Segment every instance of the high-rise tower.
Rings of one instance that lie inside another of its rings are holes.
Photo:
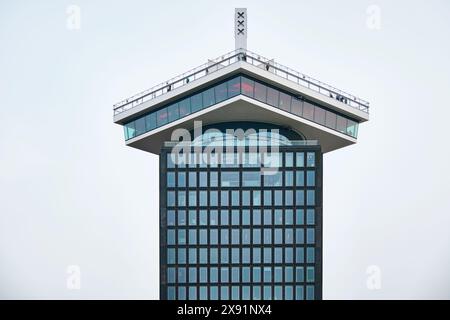
[[[369,120],[367,102],[247,50],[247,9],[235,9],[235,50],[119,103],[114,106],[114,122],[124,126],[126,145],[160,155],[160,299],[322,299],[322,154],[356,143],[359,123]]]

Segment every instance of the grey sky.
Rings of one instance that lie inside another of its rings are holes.
[[[129,1],[120,3],[108,1],[1,1],[0,9],[0,187],[0,298],[134,298],[155,299],[159,298],[158,275],[158,157],[124,146],[122,127],[112,124],[112,104],[234,49],[233,16],[235,7],[247,7],[249,23],[248,49],[371,101],[371,121],[361,125],[357,144],[326,155],[324,166],[324,299],[386,299],[450,298],[450,199],[448,135],[450,68],[450,4],[446,1],[210,1]],[[71,3],[81,8],[81,30],[68,30],[66,9]],[[81,269],[81,290],[68,290],[66,267],[77,264]],[[372,264],[381,269],[381,289],[368,290],[366,269]],[[367,7],[374,4],[380,8],[381,28],[375,31],[367,26]]]

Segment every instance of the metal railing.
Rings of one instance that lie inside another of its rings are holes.
[[[258,67],[266,71],[310,89],[324,95],[335,99],[349,106],[367,113],[369,113],[369,102],[306,75],[270,60],[248,50],[239,49],[228,53],[177,76],[120,102],[113,106],[114,116],[118,115],[139,105],[185,85],[191,82],[204,77],[225,67],[240,61],[245,62]]]

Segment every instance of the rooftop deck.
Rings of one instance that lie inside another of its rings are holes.
[[[114,116],[118,115],[125,111],[129,110],[145,102],[165,94],[172,90],[183,86],[189,83],[237,62],[244,62],[259,67],[264,70],[317,92],[325,96],[334,98],[339,101],[351,107],[369,114],[369,102],[354,95],[348,93],[294,70],[270,60],[250,51],[240,49],[228,53],[188,71],[180,75],[139,93],[114,105],[113,108]]]

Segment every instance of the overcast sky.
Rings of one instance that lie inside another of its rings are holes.
[[[158,156],[125,146],[122,128],[112,123],[112,107],[114,103],[234,49],[233,20],[235,7],[248,7],[248,49],[369,100],[371,104],[370,121],[359,126],[358,144],[324,155],[324,246],[323,299],[389,299],[450,298],[450,160],[448,127],[450,115],[450,4],[445,0],[423,1],[157,1],[54,1],[0,1],[0,273],[0,298],[128,298],[159,299],[159,249]],[[67,286],[69,265],[81,270],[81,289]],[[373,271],[379,276],[379,290],[366,284]],[[74,8],[80,8],[80,29],[73,18]]]

